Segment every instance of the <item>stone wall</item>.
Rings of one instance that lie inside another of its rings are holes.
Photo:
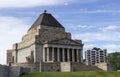
[[[58,39],[67,38],[71,39],[71,34],[69,33],[57,30],[47,30],[43,29],[39,31],[39,35],[36,36],[37,40],[36,38],[36,41],[42,43],[46,41],[50,41]]]
[[[51,63],[41,63],[41,71],[44,72],[56,72],[54,71],[58,72],[61,71],[60,68],[60,63],[58,62],[53,62],[55,63],[49,62]]]
[[[18,57],[17,55],[18,58],[17,63],[23,63],[28,62],[26,58],[28,57],[29,58],[30,57],[32,52],[33,52],[34,60],[35,61],[36,60],[35,49],[35,45],[33,45],[27,48],[23,49],[22,49],[18,51]]]
[[[82,63],[78,63],[72,62],[71,65],[71,71],[101,71],[103,70],[95,66],[88,66]]]
[[[30,71],[33,72],[70,72],[74,71],[72,72],[77,71],[101,71],[103,70],[95,66],[88,66],[82,63],[72,62],[42,62],[40,63],[33,63],[29,64],[27,63],[15,64],[11,66],[16,66],[26,68],[30,68]],[[13,68],[13,70],[14,70],[18,69],[17,72],[19,72],[19,69],[20,68]]]
[[[10,64],[8,63],[13,62],[12,58],[12,54],[13,50],[7,50],[7,64]]]
[[[30,72],[30,69],[29,68],[17,67],[10,67],[9,70],[9,77],[17,77],[22,74],[29,72]]]
[[[56,72],[54,71],[59,72],[70,72],[74,71],[72,72],[79,71],[101,71],[103,70],[95,66],[88,66],[82,63],[70,62],[53,62],[55,63],[50,62],[44,63],[46,62],[43,62],[39,65],[41,65],[41,72]]]
[[[9,67],[0,65],[0,77],[9,77]]]
[[[43,60],[43,45],[39,44],[36,44],[35,47],[36,50],[35,51],[36,62],[39,62]]]
[[[61,72],[70,72],[71,70],[71,66],[70,62],[61,62],[60,65],[61,68]]]
[[[18,63],[16,64],[12,64],[12,66],[17,66],[26,68],[30,68],[30,71],[33,72],[39,72],[39,67],[40,63]]]
[[[97,63],[94,65],[101,69],[105,71],[112,71],[113,70],[112,65],[104,62],[102,63]]]
[[[24,63],[12,64],[12,66],[14,66],[25,67],[30,68],[31,72],[47,72],[60,71],[60,63],[58,62],[53,63],[51,62],[47,63],[49,62],[45,63],[47,62],[42,62],[40,63],[34,63],[28,64],[30,63]]]
[[[21,74],[25,73],[30,72],[30,69],[29,68],[17,67],[19,66],[15,67],[12,67],[0,65],[0,77],[17,77]]]

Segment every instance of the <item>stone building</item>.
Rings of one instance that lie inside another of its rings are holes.
[[[31,68],[32,71],[73,71],[80,70],[82,69],[75,66],[80,66],[80,64],[84,66],[82,63],[83,61],[83,54],[82,52],[83,48],[83,44],[81,40],[73,40],[71,37],[71,33],[65,31],[65,29],[51,14],[44,12],[44,14],[43,12],[29,29],[26,34],[22,37],[22,41],[19,43],[13,44],[13,48],[9,50],[7,50],[7,62],[9,65],[16,66],[20,66],[27,67]]]
[[[106,62],[106,60],[107,50],[105,49],[101,50],[103,49],[98,48],[94,48],[90,50],[87,50],[85,53],[86,64],[89,65],[93,65],[101,63],[101,64]]]

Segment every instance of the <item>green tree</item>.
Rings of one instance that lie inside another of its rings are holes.
[[[116,70],[120,70],[120,52],[115,52],[108,54],[107,59],[109,63],[113,65],[113,69],[116,71]]]

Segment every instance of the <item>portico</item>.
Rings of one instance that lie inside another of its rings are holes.
[[[82,52],[82,48],[80,46],[68,45],[63,46],[65,45],[60,45],[46,44],[45,46],[44,44],[43,51],[43,62],[81,62],[82,56],[81,58],[82,53],[80,52]]]

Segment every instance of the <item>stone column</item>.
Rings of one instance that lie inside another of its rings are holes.
[[[64,48],[62,48],[62,53],[63,57],[62,55],[63,59],[62,57],[63,61],[62,59],[63,63],[65,60],[64,52]]]
[[[47,46],[47,62],[49,62],[49,48]]]
[[[52,60],[54,63],[54,48],[52,46]]]
[[[15,47],[15,63],[17,63],[18,55],[18,44],[16,42]]]
[[[43,48],[43,62],[45,62],[45,48]]]
[[[57,62],[61,61],[60,60],[59,55],[60,50],[59,52],[59,48],[57,48]]]
[[[70,53],[68,48],[67,51],[67,62],[70,62],[70,54],[69,56]]]
[[[72,49],[72,62],[75,62],[74,51],[74,49]]]
[[[76,53],[77,51],[76,57],[77,55],[77,62],[79,62],[79,51],[80,50],[76,49],[77,50]]]
[[[79,62],[83,62],[83,49],[80,49],[80,57],[81,61]]]
[[[79,62],[83,61],[82,60],[82,53],[80,48],[79,50]]]

